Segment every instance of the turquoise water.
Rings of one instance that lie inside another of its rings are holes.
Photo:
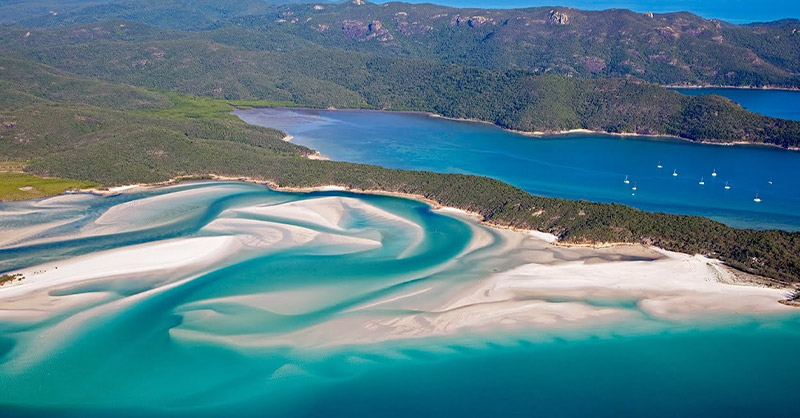
[[[719,146],[696,144],[673,139],[624,137],[590,134],[575,134],[532,138],[508,132],[487,124],[452,121],[418,114],[341,110],[255,109],[235,112],[245,122],[280,129],[294,136],[294,142],[317,150],[334,160],[374,164],[384,167],[482,175],[496,178],[538,195],[605,202],[616,202],[652,211],[706,216],[736,227],[795,230],[800,229],[800,153],[762,146]],[[756,194],[763,200],[759,203],[753,202]],[[627,175],[630,183],[623,183]],[[724,189],[726,181],[731,188]]]
[[[724,96],[736,102],[744,108],[752,112],[783,119],[796,120],[800,120],[800,92],[796,91],[745,89],[721,88],[691,88],[687,89],[673,89],[687,95],[701,95],[714,94]]]
[[[733,23],[746,23],[764,21],[772,21],[787,18],[800,18],[800,6],[797,2],[789,0],[768,0],[759,2],[755,4],[749,0],[709,0],[705,1],[675,0],[669,2],[650,0],[603,0],[597,1],[575,0],[563,0],[556,2],[541,0],[496,0],[491,2],[484,0],[440,0],[434,1],[410,0],[409,3],[433,3],[456,7],[495,8],[516,8],[550,6],[556,5],[587,10],[598,10],[620,8],[643,12],[665,13],[683,11],[688,11],[699,15],[703,17],[723,20]],[[377,3],[385,3],[384,0]]]
[[[800,315],[788,314],[755,317],[741,314],[682,321],[657,319],[640,310],[635,301],[576,300],[590,305],[612,307],[626,313],[626,320],[542,328],[478,328],[451,334],[386,338],[385,328],[397,317],[436,318],[436,306],[482,278],[530,261],[525,254],[538,251],[565,258],[564,250],[543,248],[534,243],[511,243],[513,233],[487,229],[469,220],[440,214],[421,203],[403,199],[336,192],[302,194],[280,193],[252,184],[209,182],[102,197],[76,194],[43,200],[0,204],[0,230],[16,233],[0,245],[0,272],[21,269],[28,274],[22,283],[0,287],[0,417],[242,416],[246,417],[393,416],[624,416],[796,416],[791,404],[799,388],[794,371],[800,367]],[[186,261],[203,248],[195,248],[176,260],[177,266],[123,273],[116,269],[125,263],[153,268],[167,251],[133,252],[167,243],[178,246],[204,239],[229,240],[239,246],[230,251],[225,246],[199,257],[210,265]],[[106,269],[106,273],[74,282],[81,260],[95,271]]]

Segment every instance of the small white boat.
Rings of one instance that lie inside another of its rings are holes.
[[[698,184],[701,185],[705,185],[704,179],[702,176]]]
[[[636,191],[638,189],[637,184],[638,183],[634,183],[634,186],[632,188],[633,191]]]
[[[659,161],[657,165],[658,170],[659,169],[662,169],[663,167],[663,166],[660,161]]]
[[[729,190],[731,188],[728,183],[727,181],[724,187],[724,189]]]
[[[712,173],[712,177],[716,177],[717,175],[715,168]]]
[[[678,176],[678,174],[676,170],[674,170],[672,175],[676,177]]]
[[[756,194],[754,199],[753,200],[754,202],[759,203],[762,201],[759,197],[758,194]]]
[[[772,185],[773,184],[773,180],[771,178],[768,182],[769,185]]]
[[[624,180],[624,183],[627,184],[629,184],[630,181],[629,180],[627,174]]]

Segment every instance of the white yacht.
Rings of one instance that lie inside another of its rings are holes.
[[[727,181],[724,187],[724,189],[729,190],[731,188],[728,183]]]
[[[759,203],[762,201],[761,198],[759,198],[758,194],[756,194],[754,199],[753,200],[754,202]]]

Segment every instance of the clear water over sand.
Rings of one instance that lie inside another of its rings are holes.
[[[293,416],[516,416],[544,415],[671,416],[791,416],[787,404],[798,388],[792,371],[800,367],[800,315],[776,302],[781,291],[718,284],[715,279],[726,271],[708,260],[635,247],[601,250],[554,247],[534,235],[488,228],[457,212],[434,212],[426,204],[398,198],[333,192],[303,194],[281,193],[253,184],[209,182],[122,193],[111,197],[73,195],[0,205],[0,271],[23,271],[26,279],[0,288],[0,416]]]

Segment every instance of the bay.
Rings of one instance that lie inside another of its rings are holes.
[[[392,168],[481,175],[493,177],[538,195],[562,198],[621,203],[650,211],[705,216],[735,227],[800,231],[800,153],[766,146],[726,146],[699,144],[671,138],[649,137],[623,137],[599,134],[573,134],[530,137],[505,131],[493,125],[433,118],[423,114],[353,110],[249,109],[234,112],[248,123],[280,129],[293,136],[292,141],[319,151],[334,160],[371,164]],[[757,193],[762,202],[753,201]]]
[[[679,88],[673,89],[683,94],[694,96],[714,94],[726,97],[737,103],[744,108],[752,112],[772,117],[791,120],[800,120],[800,91],[760,89],[714,88]]]
[[[625,314],[620,320],[506,327],[478,328],[426,334],[441,328],[424,326],[445,312],[439,306],[489,276],[524,263],[531,252],[548,252],[547,265],[585,256],[587,269],[618,262],[598,259],[601,250],[550,248],[538,241],[528,244],[511,242],[519,233],[489,229],[468,218],[435,212],[423,203],[405,199],[330,191],[303,194],[275,192],[259,185],[228,182],[198,182],[163,188],[135,190],[107,197],[80,194],[0,204],[0,226],[17,232],[15,241],[0,245],[3,271],[21,269],[29,274],[24,280],[0,288],[0,417],[273,417],[415,416],[420,417],[516,416],[712,417],[795,416],[791,402],[798,388],[793,371],[800,367],[800,316],[791,311],[758,315],[741,312],[722,315],[705,314],[677,320],[651,316],[637,300],[608,301],[597,295],[567,299],[531,297],[528,302],[546,316],[561,306],[578,304],[597,313],[613,311]],[[382,329],[393,326],[404,334],[392,339]],[[407,315],[416,321],[396,322]]]

